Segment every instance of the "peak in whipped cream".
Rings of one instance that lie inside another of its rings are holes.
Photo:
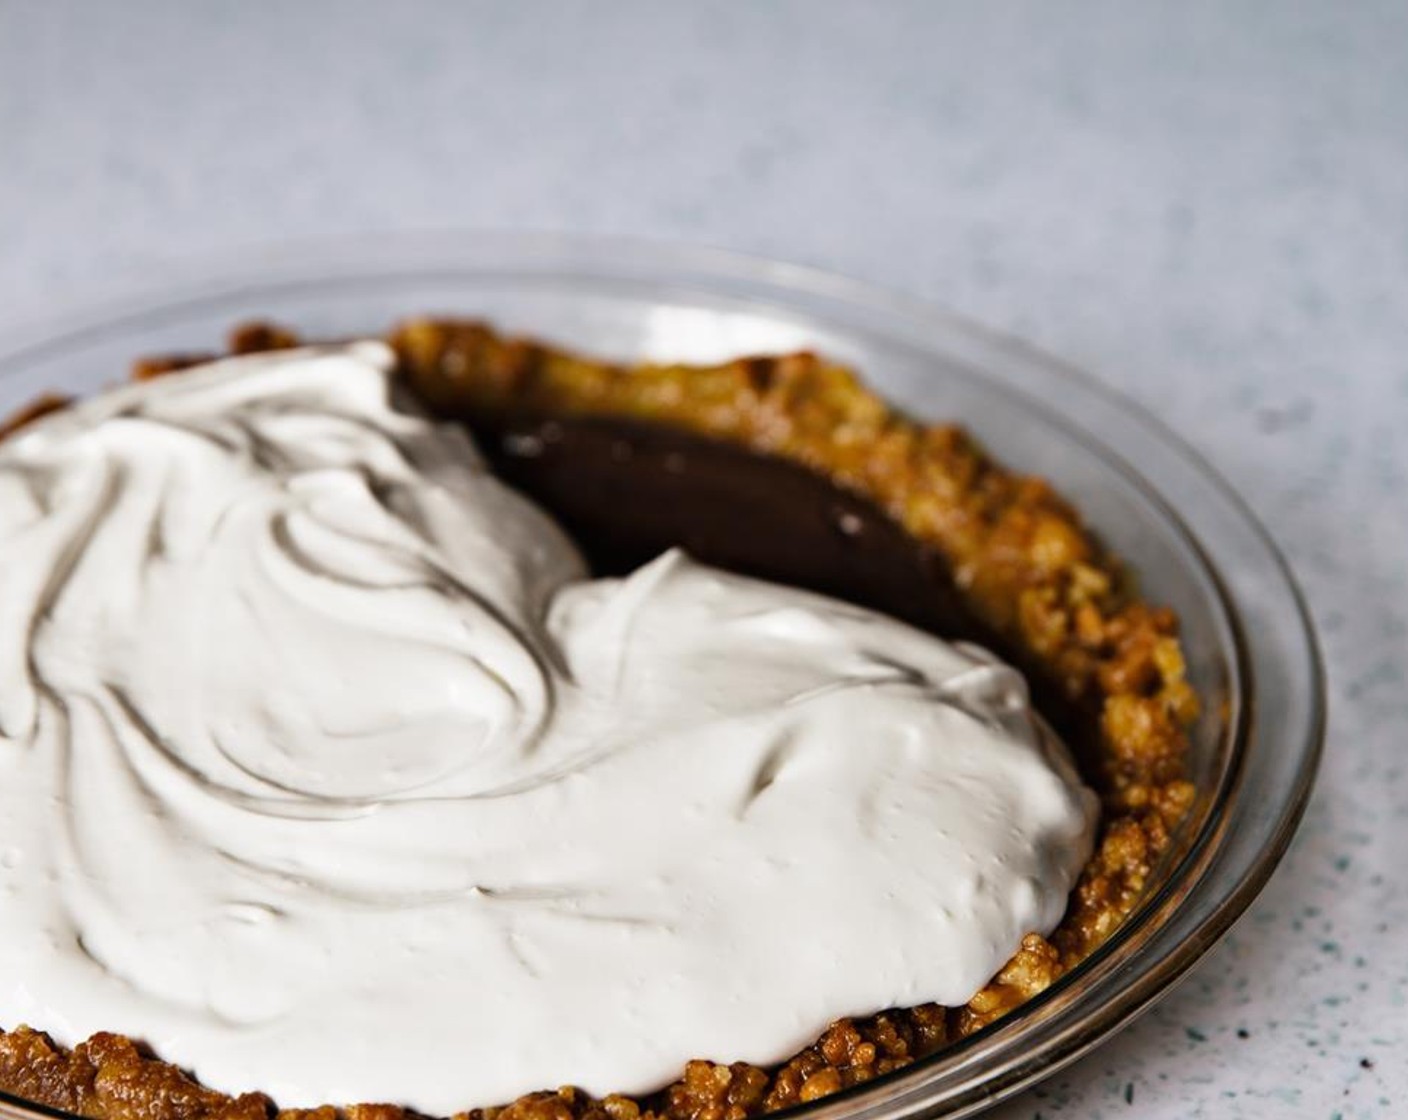
[[[561,529],[490,473],[462,427],[436,422],[398,392],[387,347],[361,342],[228,360],[109,393],[24,428],[0,452],[0,1026],[29,1022],[69,1045],[100,1029],[135,1036],[218,1090],[264,1089],[284,1106],[387,1100],[441,1115],[568,1083],[597,1094],[658,1089],[695,1056],[765,1065],[791,1056],[837,1017],[926,1002],[962,1004],[1009,959],[1025,933],[1053,929],[1090,847],[1096,802],[1029,706],[1021,677],[975,647],[950,645],[870,610],[704,567],[673,551],[622,580],[593,580]]]

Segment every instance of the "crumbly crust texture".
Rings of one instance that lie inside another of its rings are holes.
[[[818,1099],[907,1065],[991,1023],[1044,989],[1094,951],[1134,908],[1195,793],[1186,777],[1187,733],[1199,703],[1186,679],[1174,614],[1142,602],[1072,508],[1041,479],[1013,474],[991,459],[959,426],[918,424],[889,408],[847,369],[808,353],[740,359],[714,366],[604,364],[531,339],[507,337],[476,321],[418,319],[390,333],[407,385],[437,414],[465,419],[499,413],[613,417],[674,426],[798,463],[870,499],[946,562],[965,601],[1089,726],[1084,774],[1102,796],[1102,821],[1095,851],[1073,892],[1065,920],[1049,939],[1031,933],[1001,972],[962,1008],[926,1006],[837,1021],[811,1046],[776,1068],[692,1060],[675,1083],[646,1098],[592,1098],[572,1088],[529,1094],[503,1107],[475,1108],[459,1115],[468,1120],[742,1120]],[[282,1111],[257,1091],[233,1097],[206,1088],[125,1037],[103,1033],[67,1051],[33,1028],[21,1026],[0,1035],[0,1091],[97,1120],[406,1120],[409,1114],[395,1105],[358,1105]],[[294,346],[299,339],[283,327],[260,323],[235,329],[230,352],[246,353]],[[216,356],[191,354],[141,360],[132,371],[138,379],[163,375]],[[0,426],[0,437],[67,402],[51,395]]]

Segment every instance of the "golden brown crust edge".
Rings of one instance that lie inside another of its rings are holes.
[[[531,340],[505,337],[476,321],[415,319],[389,335],[408,385],[439,415],[467,417],[497,411],[616,416],[666,423],[800,463],[871,499],[947,561],[969,605],[1089,716],[1097,738],[1096,773],[1104,810],[1097,848],[1074,891],[1066,918],[1049,940],[1033,934],[993,981],[962,1008],[919,1007],[834,1023],[814,1045],[775,1069],[694,1060],[676,1083],[642,1100],[615,1095],[598,1101],[572,1089],[526,1095],[504,1108],[478,1109],[464,1115],[478,1120],[740,1120],[813,1100],[897,1069],[983,1027],[1044,989],[1099,946],[1139,901],[1147,879],[1192,801],[1193,787],[1186,779],[1187,729],[1198,703],[1186,679],[1173,614],[1141,603],[1068,504],[1040,479],[1014,475],[990,459],[960,427],[920,425],[894,412],[845,369],[808,353],[742,359],[710,367],[598,363]],[[119,1035],[99,1034],[69,1051],[56,1046],[42,1033],[23,1027],[0,1035],[0,1090],[98,1120],[255,1120],[276,1111],[258,1092],[233,1098],[207,1089]],[[282,1111],[286,1120],[402,1120],[408,1113],[392,1105]],[[296,345],[294,333],[266,323],[236,329],[230,351],[245,353]],[[133,376],[154,377],[210,358],[209,354],[141,360]],[[66,402],[51,396],[0,427],[0,436]]]

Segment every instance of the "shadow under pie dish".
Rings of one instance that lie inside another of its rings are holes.
[[[436,415],[467,420],[500,471],[568,524],[601,573],[631,568],[665,545],[681,543],[714,563],[864,601],[950,636],[981,638],[1024,666],[1039,694],[1038,706],[1078,751],[1085,776],[1103,792],[1102,837],[1063,923],[1049,939],[1029,938],[991,984],[966,1004],[946,1010],[930,1007],[835,1023],[818,1042],[778,1068],[692,1063],[677,1083],[635,1099],[554,1092],[522,1098],[515,1111],[701,1116],[754,1114],[821,1099],[953,1046],[1057,981],[1106,940],[1179,850],[1177,823],[1199,811],[1185,734],[1196,714],[1170,612],[1143,606],[1107,555],[1048,485],[997,468],[959,429],[911,424],[895,415],[837,365],[803,354],[702,367],[601,365],[540,344],[504,338],[475,323],[421,320],[392,334],[400,377]],[[34,1034],[5,1035],[5,1087],[23,1097],[86,1114],[194,1115],[234,1108],[265,1110],[267,1101],[207,1094],[116,1038],[104,1037],[64,1055]],[[655,493],[646,516],[621,517],[609,497],[631,486]],[[728,522],[731,494],[755,524],[778,524],[778,532],[741,536]],[[257,350],[293,342],[275,330],[237,334],[235,349]],[[822,543],[798,550],[799,537]]]

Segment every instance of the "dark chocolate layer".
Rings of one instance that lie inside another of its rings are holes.
[[[500,476],[550,511],[582,547],[596,575],[623,575],[675,545],[685,548],[695,559],[740,573],[808,589],[876,609],[948,638],[978,639],[980,633],[961,604],[940,559],[909,536],[872,503],[795,464],[669,428],[617,420],[564,418],[538,421],[519,419],[476,428],[478,439]]]

